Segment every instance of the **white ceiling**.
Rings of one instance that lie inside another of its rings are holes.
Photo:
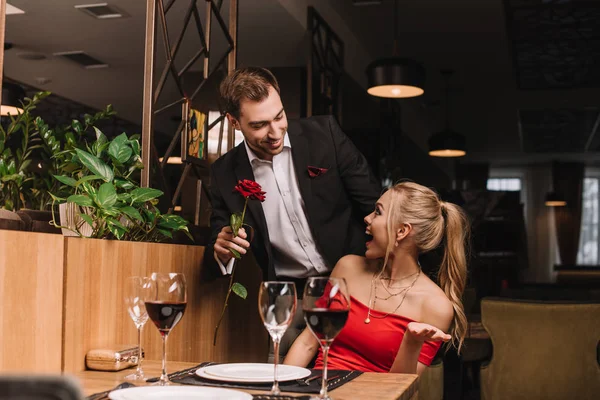
[[[511,53],[508,41],[502,0],[400,0],[398,49],[400,54],[423,62],[428,72],[425,97],[405,101],[403,130],[424,147],[430,134],[442,128],[444,107],[440,68],[453,68],[456,72],[450,83],[454,89],[450,95],[451,127],[467,136],[472,160],[492,158],[499,161],[552,159],[556,155],[529,156],[521,153],[516,111],[521,108],[600,106],[600,92],[596,89],[522,92],[516,89]],[[146,0],[103,0],[127,13],[130,17],[114,20],[97,20],[72,7],[84,0],[8,0],[11,4],[26,11],[23,15],[7,15],[6,41],[14,43],[14,48],[6,52],[4,70],[6,76],[96,108],[112,103],[122,118],[139,123],[141,118]],[[305,66],[305,7],[312,4],[338,32],[343,32],[346,49],[346,68],[358,82],[364,85],[364,67],[374,58],[391,54],[393,1],[385,0],[380,5],[357,7],[349,0],[240,0],[238,63],[248,65],[281,66]],[[52,53],[81,50],[109,64],[109,68],[87,70],[66,60],[55,58]],[[21,60],[18,55],[25,52],[40,52],[48,57],[41,61]],[[194,53],[199,40],[186,37],[182,56]],[[224,41],[218,37],[213,50],[224,49]],[[174,7],[185,8],[189,0],[177,0]],[[51,79],[50,83],[41,85],[35,81],[39,78]],[[225,1],[223,6],[226,19],[229,1]],[[172,29],[171,40],[177,35],[177,29]]]

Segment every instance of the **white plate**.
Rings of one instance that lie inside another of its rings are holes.
[[[264,363],[233,363],[231,364],[219,364],[201,368],[196,371],[197,375],[203,378],[229,382],[240,382],[263,383],[273,382],[274,368],[273,364]],[[311,374],[311,371],[305,368],[286,365],[278,365],[278,381],[286,381],[305,378]]]
[[[164,387],[158,386],[146,386],[144,387],[139,387],[116,390],[109,393],[108,398],[114,400],[140,400],[144,399],[153,400],[185,400],[208,399],[249,400],[253,399],[251,395],[247,393],[239,391],[227,389],[189,386],[168,386]]]

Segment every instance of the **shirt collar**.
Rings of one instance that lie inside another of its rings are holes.
[[[250,164],[252,164],[254,160],[265,161],[265,160],[260,159],[248,145],[244,139],[244,144],[248,157]],[[284,137],[284,148],[291,148],[291,143],[289,139],[289,135],[286,131],[286,133]]]

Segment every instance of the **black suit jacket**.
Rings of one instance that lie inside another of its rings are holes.
[[[304,201],[308,222],[318,248],[327,262],[333,267],[342,256],[349,254],[365,255],[365,225],[362,219],[372,211],[381,191],[380,183],[374,176],[365,158],[342,131],[333,117],[319,116],[305,119],[288,121],[288,129],[293,161],[301,195]],[[229,225],[230,214],[243,210],[244,198],[232,190],[239,180],[246,179],[256,180],[243,142],[216,161],[212,164],[210,188],[212,208],[211,221],[211,240],[205,251],[204,262],[209,269],[219,270],[213,255],[213,247],[218,234],[224,226]],[[251,249],[267,280],[276,280],[268,229],[261,202],[249,199],[245,222],[255,228],[255,234],[251,244]],[[328,169],[325,173],[312,178],[307,170],[309,166]]]

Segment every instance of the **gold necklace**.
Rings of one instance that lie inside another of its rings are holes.
[[[369,299],[368,311],[366,319],[364,321],[365,325],[370,323],[370,317],[372,316],[375,318],[381,319],[385,318],[391,314],[394,313],[400,308],[404,301],[408,292],[415,284],[421,273],[420,267],[415,278],[409,287],[406,288],[399,304],[393,311],[389,312],[383,316],[379,316],[371,315],[371,309],[374,309],[376,305],[377,293],[376,295],[375,277],[375,273],[371,282],[371,287]],[[374,297],[372,295],[374,291]],[[390,296],[389,298],[394,296]]]

